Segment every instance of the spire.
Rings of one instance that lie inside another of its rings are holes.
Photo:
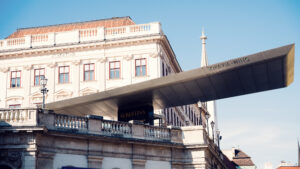
[[[202,41],[202,47],[201,62],[201,67],[209,66],[208,65],[208,63],[206,53],[206,45],[205,47],[206,43],[205,41],[207,38],[204,33],[204,29],[202,29],[202,36],[200,38]]]

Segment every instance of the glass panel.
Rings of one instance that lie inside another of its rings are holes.
[[[16,72],[12,72],[12,78],[16,77]]]
[[[15,79],[16,78],[12,78],[11,81],[11,87],[16,87],[15,84],[16,84]]]
[[[69,66],[65,66],[65,73],[69,72]]]
[[[86,71],[84,77],[85,82],[86,81],[89,80],[89,72]]]
[[[120,78],[119,70],[116,70],[115,74],[116,76],[116,78]]]
[[[39,76],[35,76],[35,85],[39,85]]]
[[[140,76],[140,66],[137,66],[136,69],[136,76]]]
[[[64,82],[64,79],[63,74],[60,74],[59,77],[59,82],[62,83]]]
[[[69,81],[69,74],[67,74],[69,73],[65,74],[65,83],[68,83]]]
[[[20,78],[18,78],[16,79],[17,83],[16,86],[19,87],[20,87]]]
[[[91,71],[90,74],[90,80],[94,80],[94,71]]]
[[[40,71],[39,70],[35,70],[35,75],[39,76],[38,75],[40,74]]]
[[[114,66],[114,62],[110,62],[110,67],[111,69],[116,68]]]
[[[63,73],[64,73],[64,67],[60,67],[60,71],[58,72]]]
[[[19,70],[17,73],[17,77],[20,77],[21,76],[21,72]]]
[[[94,70],[94,64],[91,64],[90,66],[90,70]]]
[[[142,75],[145,76],[146,74],[146,66],[142,66]]]
[[[141,62],[142,65],[146,65],[146,59],[142,59]]]
[[[44,69],[41,69],[40,71],[40,75],[44,75]]]
[[[113,70],[110,70],[110,78],[113,79],[114,77],[114,75]]]
[[[118,68],[120,67],[120,62],[115,62],[115,67]]]

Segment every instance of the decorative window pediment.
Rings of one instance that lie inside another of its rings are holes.
[[[56,99],[56,100],[60,100],[72,97],[73,92],[69,90],[63,89],[62,89],[58,91],[54,94]]]
[[[87,87],[83,89],[80,91],[80,96],[83,96],[91,94],[99,92],[98,91],[98,90],[93,88]]]

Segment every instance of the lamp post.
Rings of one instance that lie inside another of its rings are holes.
[[[211,121],[212,134],[213,138],[212,140],[213,140],[214,143],[214,125],[215,125],[214,121]]]
[[[208,136],[209,138],[209,127],[208,120],[210,117],[210,115],[207,111],[205,115],[207,128]]]
[[[222,136],[220,136],[220,130],[217,130],[216,132],[217,136],[218,146],[220,149],[220,141],[222,138]]]
[[[42,84],[41,92],[43,95],[43,99],[42,108],[44,112],[45,106],[45,95],[48,91],[47,87],[46,89],[47,82],[48,78],[47,80],[45,77],[41,79],[41,86]]]

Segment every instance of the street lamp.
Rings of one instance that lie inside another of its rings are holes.
[[[42,84],[41,92],[43,95],[43,99],[42,108],[44,112],[45,106],[45,95],[48,91],[47,87],[46,89],[47,82],[48,78],[47,80],[44,76],[41,80],[41,86]]]
[[[215,125],[214,121],[211,121],[212,134],[213,138],[212,140],[213,140],[214,143],[214,125]]]
[[[220,136],[220,130],[217,130],[216,132],[217,136],[218,146],[220,149],[220,141],[222,138],[222,136]]]
[[[210,114],[207,112],[205,112],[206,123],[207,127],[208,136],[209,138],[209,128],[208,125],[209,127],[208,120],[210,118]]]

